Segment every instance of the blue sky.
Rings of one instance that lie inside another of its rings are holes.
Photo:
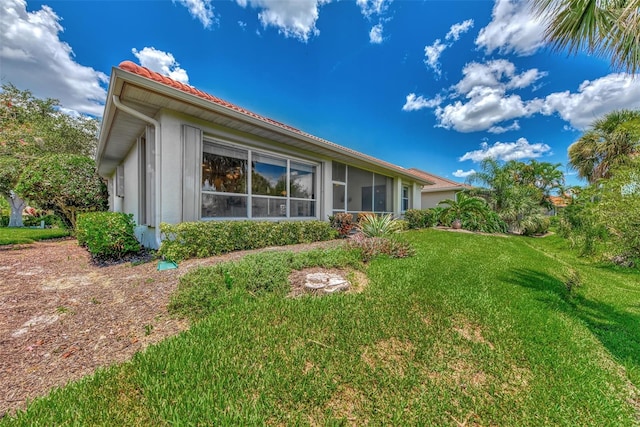
[[[526,1],[450,1],[368,0],[346,1],[313,0],[36,1],[4,0],[0,8],[0,80],[32,91],[36,96],[57,98],[67,111],[101,116],[111,68],[128,59],[248,109],[339,144],[408,168],[414,167],[462,182],[484,157],[567,163],[567,148],[594,119],[618,108],[640,109],[640,79],[610,68],[608,61],[583,54],[571,56],[553,51],[542,42],[543,23],[531,14]],[[570,184],[578,183],[575,175],[567,176]]]

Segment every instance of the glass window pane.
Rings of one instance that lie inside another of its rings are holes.
[[[332,180],[334,181],[345,182],[346,180],[346,165],[338,162],[333,161],[335,162],[332,162]]]
[[[365,171],[361,169],[350,166],[348,170],[347,197],[348,201],[347,206],[347,210],[351,212],[373,211],[373,176],[372,172]]]
[[[374,201],[374,212],[393,212],[393,179],[383,175],[375,174]]]
[[[316,201],[298,200],[291,200],[290,205],[291,205],[290,210],[290,217],[316,217],[315,211],[315,207]]]
[[[333,183],[333,211],[345,211],[345,185]]]
[[[287,196],[286,181],[287,173],[286,160],[267,156],[260,154],[254,154],[252,158],[252,193],[258,195],[281,196]]]
[[[315,199],[315,187],[316,181],[315,176],[315,166],[307,165],[291,162],[290,167],[290,196],[296,198]]]
[[[252,197],[252,217],[286,217],[287,211],[286,198],[274,198],[256,197]]]
[[[403,212],[409,209],[410,209],[410,205],[409,200],[410,200],[409,193],[410,195],[409,188],[410,187],[404,186],[402,188],[402,210]]]
[[[203,193],[202,196],[202,205],[201,218],[236,218],[238,217],[247,218],[247,196],[232,196]]]
[[[214,144],[205,144],[204,147],[202,170],[202,190],[232,193],[246,194],[247,190],[247,178],[246,174],[247,166],[247,152],[233,148],[224,147]]]

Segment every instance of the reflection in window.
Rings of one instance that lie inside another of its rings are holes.
[[[317,166],[291,160],[281,157],[214,143],[206,142],[203,149],[202,180],[202,218],[276,218],[299,217],[316,218],[316,196]],[[251,174],[248,173],[249,162],[251,158]]]
[[[315,197],[315,166],[301,164],[299,163],[291,162],[290,173],[291,173],[290,184],[290,195],[295,198],[312,199]]]
[[[264,195],[282,197],[287,197],[286,185],[287,169],[286,160],[271,157],[260,154],[253,154],[252,161],[252,193],[256,195]]]
[[[204,148],[202,170],[202,190],[207,191],[230,193],[246,194],[247,184],[246,170],[247,168],[247,152],[242,150],[221,146],[214,144],[206,144]]]

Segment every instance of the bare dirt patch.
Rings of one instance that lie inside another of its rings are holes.
[[[40,242],[28,245],[0,246],[0,379],[0,416],[25,406],[26,400],[41,396],[51,389],[91,373],[97,368],[128,360],[137,352],[187,328],[187,321],[170,317],[166,310],[169,298],[178,283],[178,278],[192,267],[239,259],[248,253],[258,251],[244,251],[211,258],[185,261],[175,270],[157,271],[157,262],[134,265],[130,263],[100,266],[93,264],[86,250],[78,246],[75,239],[53,242]],[[264,249],[298,251],[338,245],[337,241]]]
[[[471,323],[466,319],[461,318],[456,321],[456,324],[453,329],[461,336],[467,340],[477,343],[485,344],[492,350],[494,350],[494,345],[483,337],[482,332],[480,327]]]
[[[394,337],[386,340],[381,340],[374,345],[366,348],[361,355],[362,360],[372,369],[380,368],[384,369],[394,376],[401,377],[405,376],[405,370],[414,357],[415,351],[414,345],[409,341],[402,341]]]

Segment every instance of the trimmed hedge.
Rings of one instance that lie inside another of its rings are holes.
[[[94,258],[120,258],[129,253],[139,252],[141,248],[139,243],[135,237],[134,230],[135,225],[131,214],[127,214],[114,212],[91,212],[78,215],[76,226],[76,235],[79,244],[86,247]]]
[[[421,210],[417,209],[409,209],[404,213],[404,218],[408,223],[408,227],[411,229],[417,229],[433,227],[438,224],[438,212],[432,209],[425,209]]]
[[[272,246],[281,246],[302,243],[331,240],[337,237],[336,231],[332,229],[329,223],[320,221],[296,221],[278,222],[256,221],[202,221],[200,222],[185,222],[178,224],[161,224],[160,228],[163,240],[159,253],[168,260],[177,261],[195,257],[202,258],[239,250],[257,249]]]

